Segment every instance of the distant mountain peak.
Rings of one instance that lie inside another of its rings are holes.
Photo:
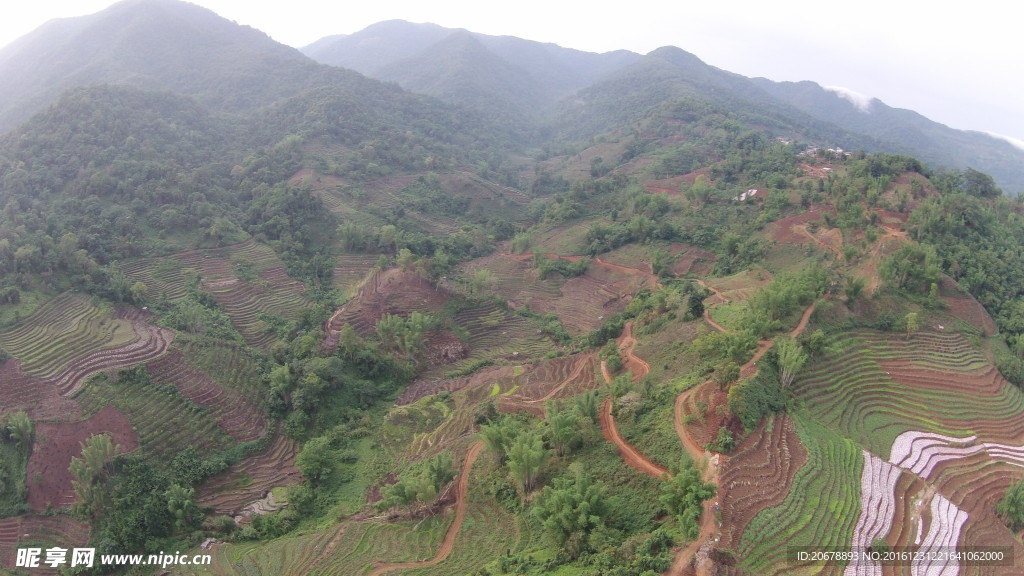
[[[876,100],[875,98],[841,86],[823,86],[822,88],[830,92],[834,93],[841,98],[848,101],[860,111],[864,113],[870,113],[872,109],[873,104]]]

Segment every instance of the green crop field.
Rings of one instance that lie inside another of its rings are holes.
[[[788,574],[792,568],[786,561],[786,548],[790,546],[806,546],[843,548],[849,546],[860,511],[860,482],[863,463],[860,449],[856,444],[813,422],[805,416],[795,416],[796,430],[809,455],[806,464],[796,471],[788,495],[781,504],[761,510],[743,530],[739,550],[744,562],[744,568],[754,574]],[[841,565],[825,573],[840,574]]]
[[[138,339],[129,322],[112,318],[109,309],[92,304],[87,296],[68,292],[56,297],[40,307],[36,312],[16,325],[0,332],[0,346],[21,361],[22,372],[44,378],[56,376],[72,362],[100,349],[117,347]]]

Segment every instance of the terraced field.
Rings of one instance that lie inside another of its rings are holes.
[[[81,410],[76,402],[60,394],[58,387],[51,381],[26,375],[21,372],[19,360],[11,359],[0,366],[0,417],[13,412],[24,411],[34,420],[79,419],[82,415]]]
[[[92,435],[108,433],[116,446],[120,446],[121,453],[133,452],[139,445],[138,438],[128,419],[113,406],[106,406],[85,420],[70,422],[42,422],[36,424],[36,438],[26,471],[27,504],[34,512],[42,512],[48,509],[68,508],[75,501],[72,479],[68,470],[72,459],[81,454],[81,443]]]
[[[126,416],[137,433],[142,450],[157,461],[170,462],[176,455],[189,446],[194,446],[201,451],[225,449],[235,444],[235,440],[218,425],[216,416],[186,397],[176,387],[159,385],[155,382],[143,385],[123,384],[107,379],[99,379],[84,388],[77,398],[87,413],[96,413],[106,406],[113,406]]]
[[[546,403],[550,400],[566,397],[570,397],[597,386],[598,361],[595,353],[589,352],[543,361],[510,381],[512,388],[498,398],[498,406],[500,410],[509,412],[526,411],[543,417]]]
[[[131,320],[131,328],[139,337],[132,342],[115,348],[102,349],[74,362],[51,380],[61,394],[72,396],[82,387],[89,376],[108,369],[125,367],[148,361],[164,355],[176,336],[173,331],[163,328],[152,326],[141,320]]]
[[[178,345],[188,361],[211,378],[222,387],[239,393],[251,403],[259,404],[265,391],[263,379],[252,353],[239,344],[227,341],[189,340],[185,339]]]
[[[335,313],[328,322],[328,332],[335,332],[348,322],[360,336],[367,337],[374,335],[376,322],[386,314],[405,316],[414,311],[438,314],[451,295],[441,290],[416,273],[392,269],[370,276],[358,295]]]
[[[247,458],[243,461],[230,467],[228,471],[211,478],[197,490],[197,501],[201,506],[212,507],[217,514],[237,514],[248,504],[264,497],[271,488],[295,483],[301,480],[301,475],[294,463],[298,448],[294,442],[279,434],[274,439],[268,448],[261,453]]]
[[[201,288],[210,293],[223,308],[234,326],[251,346],[266,347],[275,340],[258,316],[265,313],[290,319],[307,303],[304,285],[288,275],[281,260],[269,246],[251,239],[231,246],[186,251],[171,256],[133,261],[121,267],[132,281],[141,281],[146,284],[150,297],[164,297],[171,300],[185,296],[192,277],[197,274],[201,280]],[[254,277],[248,281],[240,280],[238,268],[244,266]]]
[[[738,544],[741,529],[747,525],[758,511],[780,505],[788,495],[796,472],[807,463],[808,453],[801,443],[791,417],[784,415],[768,419],[740,443],[722,466],[720,494],[722,523],[724,527],[722,537],[722,548],[733,548]],[[776,479],[772,482],[765,482],[766,478]]]
[[[886,457],[896,437],[907,429],[951,435],[975,433],[994,439],[1007,439],[1007,430],[1013,430],[1011,437],[1019,436],[1018,426],[1011,426],[1024,408],[1024,394],[1004,380],[960,334],[945,332],[920,332],[907,342],[895,335],[862,330],[839,335],[834,346],[843,351],[827,355],[805,370],[793,385],[793,393],[816,419],[868,448],[873,453]]]
[[[147,365],[153,384],[160,386],[170,386],[177,389],[189,400],[205,409],[225,432],[237,441],[242,442],[256,439],[265,432],[266,420],[261,410],[235,390],[223,388],[211,379],[206,373],[191,365],[180,351],[176,350],[162,358]]]
[[[839,574],[844,566],[791,565],[785,556],[788,546],[807,546],[842,549],[850,545],[860,512],[861,496],[860,491],[863,460],[861,449],[851,441],[837,436],[831,431],[801,416],[795,416],[796,432],[808,454],[806,463],[796,471],[787,495],[780,504],[761,509],[743,529],[737,550],[742,560],[744,570],[752,574],[767,575],[795,573]]]
[[[21,369],[25,374],[45,379],[57,377],[74,362],[78,361],[99,350],[116,348],[130,344],[140,338],[129,321],[111,318],[109,310],[94,306],[84,294],[65,292],[41,306],[36,312],[14,327],[0,332],[0,346],[21,362]]]
[[[346,254],[338,255],[332,274],[332,284],[346,291],[350,292],[372,272],[376,266],[379,255],[373,254]]]
[[[541,333],[537,326],[529,320],[501,308],[490,301],[458,312],[455,317],[455,323],[469,334],[470,355],[463,361],[455,365],[456,370],[468,365],[487,359],[501,359],[517,362],[522,362],[545,357],[548,353],[557,349],[557,345],[549,338]]]
[[[234,326],[250,346],[265,349],[275,341],[275,336],[269,331],[267,325],[258,317],[263,314],[278,315],[290,320],[309,303],[304,295],[304,287],[284,273],[282,268],[261,272],[261,278],[265,281],[266,286],[238,281],[217,284],[212,282],[206,285],[206,289],[222,307]]]
[[[50,545],[69,549],[86,545],[89,539],[90,530],[87,524],[81,523],[64,514],[48,516],[25,516],[0,519],[0,569],[15,566],[18,543],[23,543],[46,547]],[[58,574],[57,570],[41,564],[40,568],[31,570],[33,574]]]
[[[994,514],[995,505],[1012,481],[1019,479],[1024,460],[1024,422],[1018,417],[1024,407],[1024,395],[1004,379],[959,332],[922,331],[908,340],[896,335],[860,330],[838,336],[833,346],[836,350],[807,369],[792,387],[794,395],[810,416],[871,450],[863,452],[862,511],[851,542],[857,547],[876,537],[885,537],[891,544],[920,547],[1004,545],[1024,554],[1024,549]],[[1011,574],[1013,567],[967,567],[970,574]]]

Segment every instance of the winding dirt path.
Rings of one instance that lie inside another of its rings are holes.
[[[720,469],[726,457],[722,454],[712,457],[691,437],[684,421],[684,406],[690,396],[703,387],[714,383],[708,380],[687,390],[678,395],[674,404],[674,426],[683,446],[695,463],[703,462],[707,463],[702,476],[703,481],[720,486]],[[713,500],[704,502],[704,511],[701,517],[700,531],[697,538],[678,551],[671,567],[667,574],[671,576],[682,576],[691,561],[703,547],[710,546],[712,537],[718,530]],[[753,357],[740,368],[741,379],[754,376],[757,372],[756,362],[773,346],[773,340],[763,340],[758,342],[758,348]],[[808,306],[804,311],[798,324],[789,332],[789,336],[794,338],[801,334],[808,324],[817,303],[828,296],[824,296]],[[711,291],[721,300],[704,309],[704,318],[711,326],[724,333],[725,329],[710,319],[709,309],[729,300],[717,290],[698,280],[699,284]],[[709,562],[698,561],[695,568],[697,576],[707,576],[710,572]]]
[[[618,346],[625,356],[624,364],[633,374],[633,381],[637,381],[649,374],[650,370],[650,365],[640,357],[635,355],[633,351],[637,342],[636,338],[632,334],[632,328],[633,324],[631,320],[624,326],[623,331],[618,340]]]
[[[483,441],[478,441],[469,448],[458,481],[455,517],[447,532],[443,541],[434,557],[429,560],[413,562],[379,564],[368,576],[378,576],[395,570],[415,568],[435,565],[445,560],[453,550],[455,541],[465,517],[468,504],[468,497],[469,479],[472,466],[484,445]]]
[[[695,464],[706,463],[701,480],[720,486],[720,462],[716,463],[714,458],[709,458],[707,453],[690,435],[684,422],[684,406],[689,397],[704,385],[708,385],[710,380],[691,388],[678,395],[674,404],[674,426],[683,446]],[[671,576],[684,576],[686,568],[705,542],[709,541],[718,529],[712,500],[704,502],[704,509],[701,516],[700,531],[696,538],[677,552],[672,565],[667,574]],[[696,565],[697,576],[709,575],[709,569],[706,562]],[[720,454],[716,459],[722,459]]]
[[[619,453],[625,463],[643,473],[655,478],[660,478],[669,473],[667,469],[652,462],[640,453],[631,445],[622,438],[612,417],[612,396],[605,398],[600,411],[600,425],[603,437],[617,446]]]
[[[655,478],[659,478],[668,473],[668,469],[651,461],[625,440],[619,432],[612,413],[613,407],[613,397],[608,395],[603,402],[599,416],[601,430],[604,438],[617,446],[620,455],[625,463],[643,473]],[[636,340],[632,335],[632,322],[627,322],[617,342],[620,349],[626,356],[626,364],[635,366],[639,369],[633,371],[633,380],[636,381],[649,373],[650,368],[648,363],[634,354],[633,349],[636,344]],[[601,371],[606,383],[611,384],[612,376],[608,370],[606,362],[601,361]]]

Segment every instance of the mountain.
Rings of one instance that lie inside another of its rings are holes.
[[[916,158],[891,152],[840,154],[823,144],[885,151],[899,134],[848,130],[862,113],[809,85],[803,97],[711,66],[676,46],[606,58],[511,38],[409,25],[409,43],[376,69],[437,97],[321,63],[188,4],[154,0],[125,2],[95,16],[49,24],[5,54],[4,64],[54,94],[28,107],[24,91],[3,96],[36,111],[0,135],[0,573],[14,567],[26,549],[97,547],[114,555],[186,548],[175,558],[210,559],[218,574],[351,574],[411,570],[425,574],[680,573],[746,575],[882,573],[874,563],[805,562],[791,551],[911,549],[932,560],[930,571],[1010,575],[1020,566],[967,567],[944,553],[957,549],[1024,557],[1024,480],[1024,200],[1003,197],[990,176],[975,170],[930,171]],[[875,104],[892,121],[930,134],[928,122]],[[146,58],[129,51],[146,33],[161,34]],[[168,574],[192,574],[196,566],[168,565]]]
[[[886,150],[915,156],[934,166],[958,169],[973,168],[991,175],[1010,193],[1024,193],[1024,151],[1003,140],[978,132],[953,129],[929,119],[911,110],[893,108],[877,99],[861,102],[856,101],[840,92],[824,88],[814,82],[774,82],[761,77],[751,81],[767,93],[821,120],[832,123],[846,130],[875,138]]]
[[[355,34],[325,37],[301,49],[303,53],[315,60],[324,64],[354,69],[362,73],[373,76],[379,69],[404,59],[416,56],[433,44],[447,37],[456,30],[446,28],[433,24],[415,24],[400,20],[392,20],[374,24]]]
[[[125,0],[91,16],[51,21],[0,51],[0,130],[9,129],[55,99],[69,87],[102,83],[125,84],[148,90],[167,90],[194,97],[214,110],[240,112],[256,109],[316,85],[360,82],[359,75],[315,64],[296,50],[277,43],[262,32],[230,22],[202,7],[173,0]]]
[[[352,35],[327,37],[303,48],[303,53],[324,64],[351,68],[373,77],[395,81],[404,87],[418,91],[430,77],[452,79],[454,83],[441,90],[439,79],[429,83],[430,94],[461,102],[474,102],[479,89],[497,80],[488,91],[498,94],[512,84],[518,85],[511,94],[523,96],[518,106],[533,110],[538,104],[547,105],[640,58],[638,54],[623,50],[597,54],[506,36],[495,36],[441,27],[433,24],[418,24],[395,20],[376,24]],[[462,56],[453,56],[455,50]]]
[[[772,97],[745,77],[710,66],[694,55],[675,47],[662,47],[561,101],[549,124],[553,133],[569,139],[588,139],[605,132],[643,125],[657,132],[671,131],[673,126],[699,124],[714,117],[729,118],[766,130],[774,136],[823,143],[842,140],[846,146],[868,148],[877,147],[877,142],[813,117]]]
[[[502,115],[533,123],[541,112],[548,122],[539,125],[540,134],[557,134],[572,138],[592,138],[605,131],[622,129],[625,122],[652,117],[683,95],[723,110],[739,107],[750,120],[779,131],[778,135],[829,146],[914,155],[936,168],[973,168],[993,175],[998,183],[1011,193],[1024,190],[1024,152],[1005,142],[979,133],[951,129],[911,111],[894,109],[875,99],[868,114],[844,98],[811,82],[791,83],[748,78],[710,66],[677,47],[662,47],[644,56],[626,51],[594,54],[506,36],[492,36],[400,21],[378,23],[352,35],[328,37],[302,49],[304,53],[322,63],[352,68],[374,77],[395,81],[407,89],[485,110],[491,101]],[[468,43],[468,35],[478,39],[479,44]]]

